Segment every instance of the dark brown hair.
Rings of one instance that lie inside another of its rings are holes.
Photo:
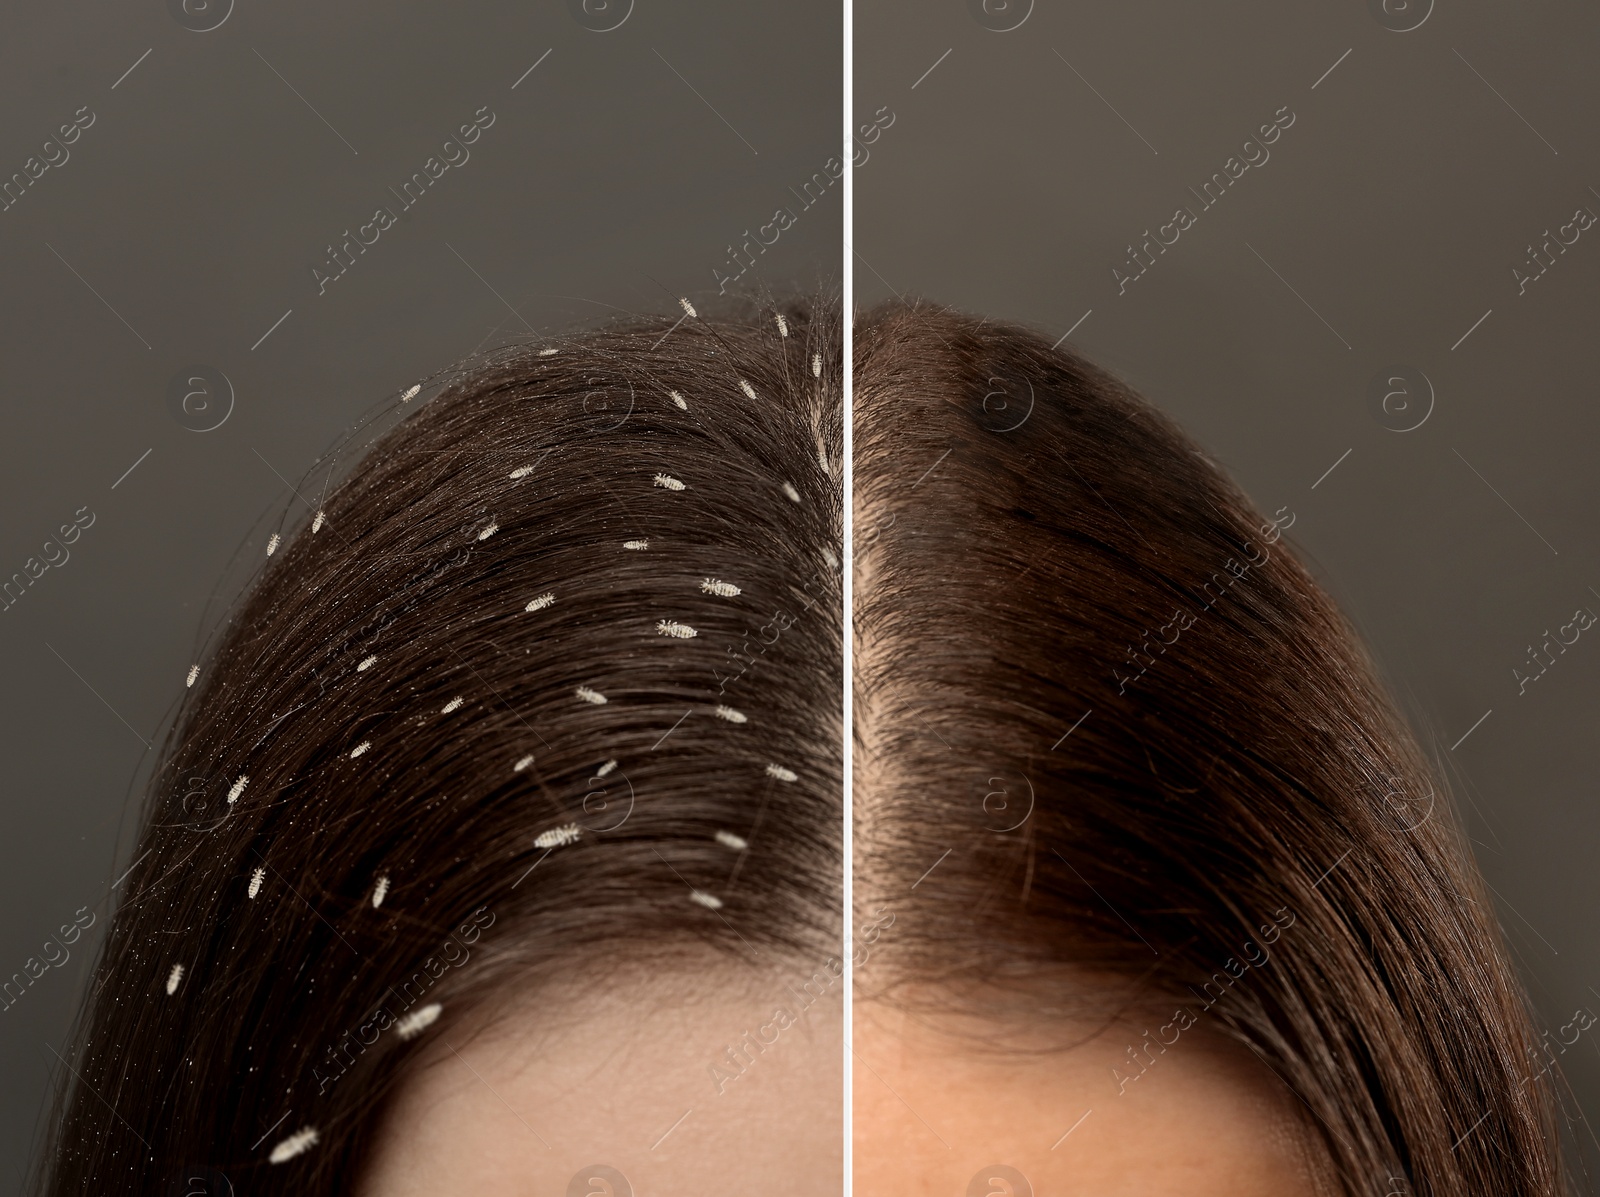
[[[948,992],[999,992],[999,981],[1066,965],[1108,970],[1250,1047],[1302,1102],[1348,1193],[1544,1195],[1564,1191],[1550,1090],[1525,998],[1442,785],[1391,705],[1357,636],[1282,539],[1292,512],[1266,519],[1195,445],[1107,372],[1027,331],[928,306],[893,304],[868,314],[854,333],[857,917],[881,932],[881,958],[858,981],[934,979]],[[1126,1077],[1166,1048],[1150,1041],[1130,1049]]]
[[[413,1036],[433,1017],[446,1027],[514,982],[525,986],[561,964],[706,943],[744,960],[759,948],[816,959],[838,947],[842,825],[842,343],[838,304],[826,300],[747,309],[717,319],[686,310],[491,353],[388,405],[403,418],[321,502],[254,543],[262,573],[200,659],[150,791],[134,864],[99,962],[46,1163],[49,1194],[156,1192],[209,1166],[248,1190],[273,1180],[302,1195],[348,1191]]]

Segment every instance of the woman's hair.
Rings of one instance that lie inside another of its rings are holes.
[[[319,504],[266,541],[262,572],[197,665],[149,792],[133,865],[92,983],[44,1170],[49,1194],[157,1192],[209,1167],[252,1190],[255,1175],[303,1195],[348,1192],[413,1043],[543,978],[709,946],[747,963],[755,952],[813,962],[838,949],[842,860],[842,328],[837,302],[819,299],[712,320],[685,303],[682,319],[633,320],[563,339],[498,351],[395,405],[404,417]]]
[[[1072,968],[1127,979],[1128,1001],[1174,1012],[1127,1052],[1119,1092],[1202,1023],[1248,1046],[1303,1103],[1348,1193],[1528,1196],[1565,1192],[1546,1065],[1484,888],[1434,772],[1395,712],[1353,630],[1281,538],[1295,514],[1281,507],[1270,521],[1188,439],[1108,373],[1028,332],[932,307],[895,304],[868,313],[854,332],[856,893],[864,924],[882,952],[857,980],[978,1002],[992,1012],[1013,984],[1070,999]]]

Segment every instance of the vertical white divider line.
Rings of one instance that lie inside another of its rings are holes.
[[[852,261],[853,229],[853,0],[843,0],[842,55],[843,156],[841,301],[843,348],[843,471],[844,525],[842,550],[843,642],[843,896],[843,1000],[842,1004],[843,1034],[843,1176],[842,1193],[849,1197],[853,1191],[853,858],[853,578],[854,556],[853,533],[853,333],[855,315]]]

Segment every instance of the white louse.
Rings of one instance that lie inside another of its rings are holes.
[[[570,844],[578,840],[581,835],[581,829],[577,823],[568,823],[546,830],[535,837],[534,843],[537,848],[550,849]]]
[[[714,895],[693,888],[689,896],[690,900],[712,910],[720,909],[723,905],[722,901]]]
[[[456,696],[451,700],[442,708],[441,713],[446,714],[451,713],[458,709],[464,704],[464,700],[462,696]]]
[[[576,688],[576,696],[586,702],[597,705],[605,705],[608,700],[605,695],[587,686],[580,686]]]
[[[656,625],[656,629],[659,634],[680,639],[695,638],[698,634],[697,629],[685,624],[671,620],[659,620]]]
[[[257,897],[265,878],[265,868],[257,867],[252,873],[247,892],[248,898],[253,899]]]
[[[674,390],[669,393],[671,398],[677,407],[682,410],[688,410],[688,406],[686,400],[678,391]]]
[[[733,850],[742,851],[748,847],[747,841],[741,837],[727,831],[719,830],[715,835],[716,841]]]
[[[395,1024],[396,1032],[403,1041],[414,1038],[438,1019],[442,1011],[442,1004],[435,1002],[424,1006],[400,1019]]]
[[[776,322],[781,336],[787,338],[789,335],[789,331],[787,321],[782,313],[776,313]]]
[[[185,966],[180,963],[173,965],[166,982],[166,991],[168,995],[175,994],[185,971]]]
[[[527,754],[517,760],[513,766],[513,772],[521,772],[525,770],[534,763],[535,759],[534,754]]]
[[[234,804],[244,791],[248,783],[249,779],[247,775],[242,774],[235,780],[228,793],[226,802],[230,805]]]
[[[551,356],[558,353],[558,349],[554,347],[547,347],[539,351],[539,356]]]
[[[820,353],[813,354],[812,363],[812,370],[814,377],[820,377],[822,364],[822,359]]]
[[[312,530],[313,534],[319,532],[326,519],[324,511],[320,510],[315,515],[312,525]]]
[[[491,521],[487,527],[480,531],[477,537],[479,541],[485,540],[496,533],[499,529],[498,523]]]
[[[617,759],[610,759],[598,768],[596,772],[596,777],[602,777],[606,776],[616,768],[618,763]]]
[[[186,688],[192,687],[199,674],[199,666],[196,664],[190,666],[186,679]]]
[[[748,717],[736,709],[724,705],[720,705],[715,708],[714,714],[718,717],[732,723],[741,724],[748,722]]]
[[[402,396],[402,402],[408,402],[419,394],[422,388],[419,384],[413,384]]]
[[[525,611],[532,612],[544,609],[552,605],[555,600],[554,592],[547,592],[529,601],[525,607]]]
[[[274,553],[281,542],[281,537],[277,532],[273,532],[269,538],[266,548],[266,555],[270,557]]]
[[[675,491],[681,491],[686,489],[685,484],[680,480],[664,473],[656,473],[653,479],[653,484],[658,487]]]
[[[801,503],[801,496],[797,490],[791,482],[785,481],[782,485],[783,492],[792,502]]]
[[[380,907],[387,894],[390,887],[390,880],[388,874],[384,873],[377,878],[372,894],[371,903],[374,909]]]
[[[370,740],[365,740],[358,744],[349,754],[350,758],[358,757],[370,749],[371,745]]]
[[[315,1128],[307,1126],[284,1139],[274,1146],[268,1158],[270,1163],[276,1164],[285,1162],[308,1150],[318,1142],[319,1136]]]
[[[754,387],[746,380],[741,378],[739,380],[739,386],[749,398],[756,399],[757,397]]]
[[[825,547],[822,550],[823,559],[830,568],[837,569],[839,565],[838,559],[831,548]]]
[[[378,658],[376,654],[369,654],[357,664],[357,671],[365,671],[377,662]]]
[[[701,590],[706,593],[726,597],[732,597],[741,594],[741,589],[737,585],[712,578],[705,578],[700,585]]]
[[[697,317],[697,313],[695,309],[687,298],[680,298],[679,302],[688,316],[693,317]]]
[[[523,465],[512,471],[508,476],[512,479],[520,479],[533,472],[534,465]]]
[[[639,551],[644,551],[648,549],[649,544],[649,540],[631,540],[623,543],[623,548],[628,550]]]
[[[768,775],[778,780],[786,782],[792,782],[796,780],[798,775],[792,770],[774,763],[769,763],[765,771]]]

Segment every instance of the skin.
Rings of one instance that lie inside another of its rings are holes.
[[[1315,1178],[1323,1164],[1302,1120],[1299,1101],[1249,1051],[1195,1022],[1135,1078],[1126,1051],[1173,1017],[1171,1008],[1110,1022],[1049,1026],[1074,1042],[1067,1049],[1044,1050],[1036,1017],[997,1035],[995,1024],[938,1020],[871,999],[854,1006],[854,1191],[876,1197],[1018,1197],[1077,1194],[1111,1197],[1316,1197],[1335,1191]]]
[[[816,985],[809,1009],[787,986],[827,974],[822,961],[758,971],[709,956],[652,969],[642,966],[511,1002],[493,1024],[442,1017],[384,1115],[356,1197],[531,1197],[535,1194],[607,1197],[758,1193],[782,1197],[837,1195],[843,1187],[842,981]],[[762,1028],[770,1042],[758,1054],[744,1048],[743,1072],[726,1050]],[[785,1029],[773,1018],[780,1007],[796,1017]]]

